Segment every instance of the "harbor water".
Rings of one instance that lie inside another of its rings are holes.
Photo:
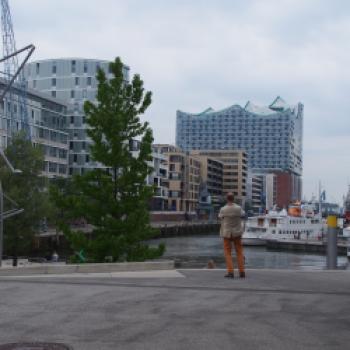
[[[162,238],[151,240],[149,243],[153,245],[163,242],[166,246],[166,251],[163,258],[168,259],[174,259],[178,268],[206,268],[209,261],[213,260],[215,264],[216,268],[224,268],[225,264],[223,256],[223,252],[222,241],[218,235],[206,235],[202,236],[197,236]],[[245,246],[244,251],[246,266],[248,268],[296,269],[313,269],[317,270],[326,268],[326,256],[312,253],[268,250],[263,246],[256,247],[252,246]],[[347,265],[347,258],[344,256],[338,256],[338,266],[343,267]],[[233,248],[233,258],[235,253]]]

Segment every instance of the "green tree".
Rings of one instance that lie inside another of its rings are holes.
[[[43,168],[44,160],[42,149],[33,147],[32,143],[26,139],[23,132],[13,136],[11,144],[6,148],[5,153],[7,157],[15,168],[23,171],[19,174],[14,174],[1,162],[0,174],[5,194],[17,203],[19,208],[23,208],[25,211],[16,216],[9,218],[4,221],[4,245],[5,253],[17,256],[17,254],[25,254],[29,252],[32,244],[34,236],[38,229],[39,222],[45,215],[46,205],[48,196],[44,189],[45,187],[45,179],[40,176]],[[5,210],[13,208],[13,204],[5,197],[4,203]]]
[[[112,79],[107,79],[105,73],[100,69],[97,74],[98,85],[97,104],[86,102],[84,106],[86,121],[89,127],[87,132],[93,142],[90,148],[91,158],[104,167],[92,170],[80,176],[75,176],[70,195],[56,188],[54,195],[59,206],[66,212],[70,211],[70,216],[62,227],[71,244],[72,248],[77,252],[83,252],[89,261],[101,262],[108,256],[112,257],[113,261],[141,261],[147,259],[159,257],[164,252],[164,246],[150,247],[144,241],[154,236],[156,232],[150,225],[149,218],[148,205],[154,191],[153,187],[146,185],[145,180],[152,170],[148,162],[152,160],[151,147],[153,140],[152,131],[147,122],[142,122],[139,117],[144,113],[151,103],[151,92],[145,92],[142,81],[139,75],[135,75],[130,82],[126,81],[123,72],[123,63],[117,58],[110,65],[110,71],[113,75]],[[92,239],[88,239],[85,233],[78,230],[74,230],[70,224],[74,220],[83,219],[92,226]],[[136,139],[140,140],[139,151],[133,155],[130,149],[130,143]]]

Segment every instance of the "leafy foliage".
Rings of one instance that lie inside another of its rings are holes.
[[[87,132],[93,142],[90,148],[90,153],[93,160],[99,163],[100,167],[90,171],[80,176],[75,176],[69,195],[60,189],[56,189],[54,195],[59,206],[66,211],[71,213],[62,227],[73,248],[77,253],[83,251],[89,261],[102,262],[107,257],[112,257],[113,261],[135,261],[156,258],[164,252],[164,245],[153,249],[143,242],[155,235],[155,231],[149,224],[149,213],[147,207],[154,190],[144,182],[152,170],[149,163],[152,159],[151,154],[151,147],[153,140],[152,131],[147,122],[142,122],[139,116],[144,113],[151,103],[151,92],[144,92],[143,82],[139,75],[135,75],[131,82],[127,82],[123,74],[124,67],[120,59],[116,58],[109,66],[113,77],[107,80],[106,74],[100,69],[97,75],[98,85],[97,104],[87,101],[84,108],[89,128]],[[83,219],[92,227],[93,239],[89,239],[81,230],[74,229],[69,223],[78,219]],[[129,145],[136,139],[140,139],[139,151],[133,154]]]
[[[45,216],[48,200],[48,196],[45,190],[45,179],[40,176],[43,168],[44,160],[44,156],[42,150],[34,147],[25,137],[24,133],[20,133],[12,137],[12,142],[5,151],[7,157],[15,168],[22,171],[18,174],[13,174],[3,162],[1,162],[0,175],[5,195],[17,203],[19,208],[24,208],[23,212],[4,221],[4,247],[6,253],[14,255],[27,253],[33,241],[34,235],[38,229],[39,221]],[[5,196],[4,203],[5,210],[12,209],[13,205]]]

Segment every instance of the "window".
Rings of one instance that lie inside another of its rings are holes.
[[[74,154],[73,157],[73,161],[76,162],[77,162],[77,154]]]
[[[49,155],[52,157],[57,157],[57,148],[55,147],[50,147],[49,150]]]
[[[52,78],[51,80],[51,84],[52,86],[56,86],[56,78]]]
[[[36,88],[37,84],[36,85],[37,81],[35,80],[33,80],[33,88]]]
[[[92,82],[92,78],[91,77],[87,77],[87,85],[90,86],[91,86]]]
[[[71,72],[74,73],[76,72],[76,62],[77,61],[73,60],[71,62]]]
[[[36,74],[39,74],[40,72],[40,63],[36,63]]]
[[[86,162],[88,163],[90,160],[89,155],[86,155]]]
[[[69,144],[71,150],[72,150],[74,146],[72,140]]]
[[[88,72],[88,67],[87,62],[84,62],[83,70],[85,74],[86,73]]]
[[[96,65],[96,74],[98,72],[100,68],[100,64],[98,62]]]
[[[85,98],[87,98],[87,90],[85,89],[83,89],[82,93],[82,97]]]
[[[73,124],[74,122],[74,116],[71,116],[70,119],[70,123]]]
[[[75,91],[73,90],[71,90],[70,97],[73,98],[75,97]]]
[[[54,62],[52,68],[52,74],[56,74],[57,73],[57,69],[56,62]]]
[[[31,111],[32,117],[33,120],[35,116],[35,114],[34,110]]]
[[[66,174],[66,169],[67,171],[66,165],[60,164],[59,165],[59,173],[62,174]]]
[[[57,164],[52,162],[49,162],[49,172],[51,173],[55,173],[57,170]]]
[[[51,91],[51,93],[52,97],[56,97],[56,91]]]
[[[75,77],[75,85],[78,86],[79,84],[79,77]]]
[[[67,151],[63,149],[59,149],[59,158],[65,159],[67,156]]]

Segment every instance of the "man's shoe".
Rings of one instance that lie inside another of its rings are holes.
[[[240,272],[239,275],[240,278],[245,278],[246,277],[245,272]]]
[[[234,274],[231,272],[228,273],[223,277],[228,278],[234,278]]]

